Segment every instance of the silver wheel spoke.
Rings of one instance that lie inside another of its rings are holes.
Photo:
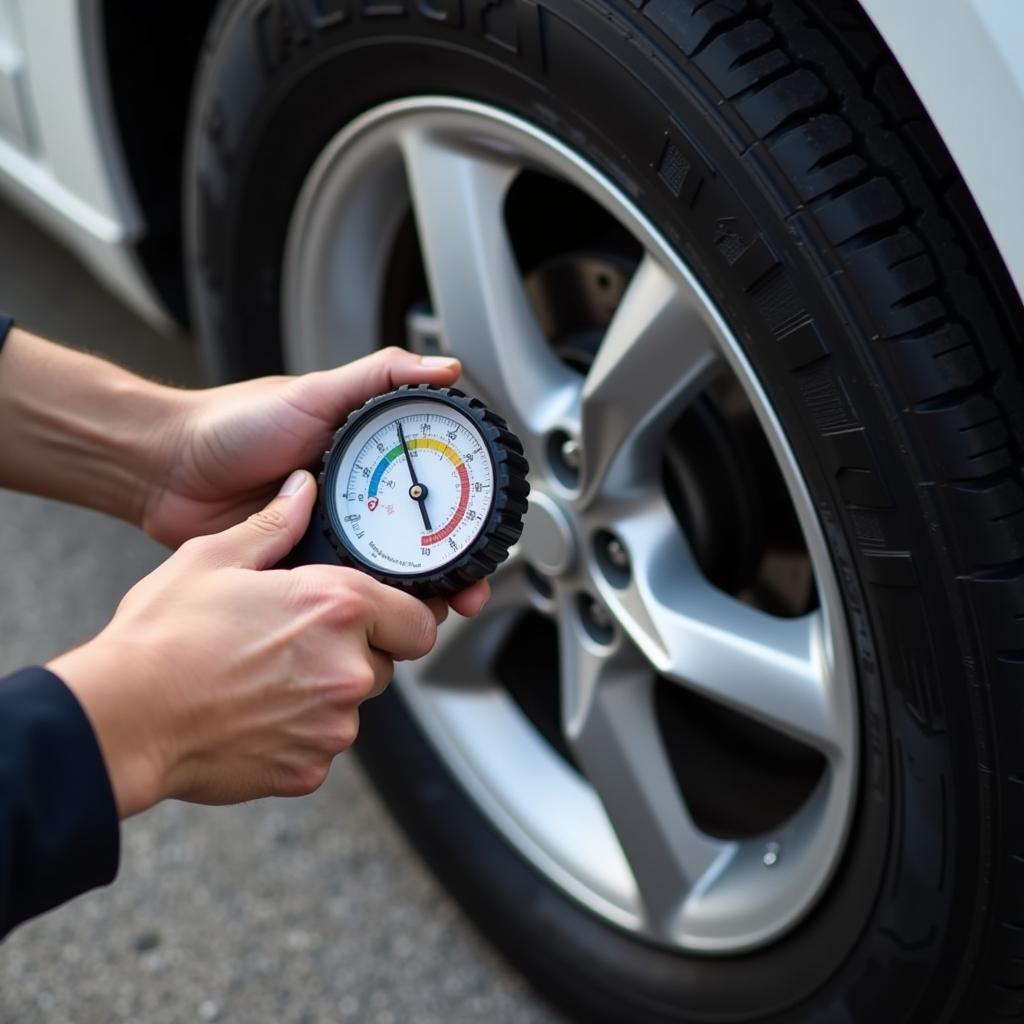
[[[423,683],[449,686],[493,686],[493,663],[510,630],[529,604],[530,592],[523,563],[515,550],[489,579],[493,595],[477,618],[466,618],[452,612],[438,630],[437,641],[429,654],[415,663],[412,669]]]
[[[794,618],[777,618],[749,606],[710,585],[695,564],[667,508],[659,501],[652,501],[642,514],[623,518],[616,525],[631,554],[632,576],[626,588],[603,587],[604,597],[626,631],[662,675],[834,757],[839,755],[840,743],[820,611]]]
[[[652,443],[658,431],[666,428],[724,365],[710,330],[701,316],[696,298],[690,295],[654,259],[647,255],[641,262],[609,326],[583,386],[581,404],[581,490],[585,501],[594,495],[608,474],[618,470],[628,472],[630,480],[647,478],[657,470],[658,446]]]
[[[542,333],[527,298],[505,226],[503,210],[505,195],[519,168],[504,157],[461,150],[425,131],[409,131],[402,136],[401,144],[430,290],[441,325],[443,348],[462,359],[466,386],[480,391],[525,439],[548,431],[577,399],[580,379],[559,361]]]
[[[713,840],[696,827],[677,787],[655,718],[652,669],[627,642],[614,654],[603,653],[581,630],[572,602],[566,601],[560,615],[560,637],[563,728],[580,768],[594,787],[612,823],[636,881],[651,929],[657,934],[670,935],[674,917],[690,894],[728,855],[730,845]]]

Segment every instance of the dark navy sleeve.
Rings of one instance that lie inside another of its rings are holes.
[[[113,881],[117,871],[120,845],[119,823],[108,774],[94,731],[76,697],[57,676],[42,668],[30,668],[0,679],[0,938],[16,925],[90,889]]]
[[[10,330],[14,323],[13,319],[9,316],[0,311],[0,348],[1,350]]]

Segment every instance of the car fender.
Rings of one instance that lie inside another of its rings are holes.
[[[948,148],[991,233],[1019,293],[1024,298],[1024,136],[1024,7],[1020,0],[860,0],[864,8],[900,64]]]

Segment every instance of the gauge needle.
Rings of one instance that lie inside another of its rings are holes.
[[[423,520],[425,528],[428,533],[432,532],[432,526],[425,505],[427,493],[427,488],[418,482],[401,422],[397,423],[398,433],[405,455],[412,484],[409,493],[412,498],[417,501]]]

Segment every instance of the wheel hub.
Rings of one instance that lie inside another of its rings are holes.
[[[577,556],[577,544],[574,530],[569,517],[562,508],[559,502],[541,490],[534,489],[529,498],[529,512],[525,521],[524,533],[519,543],[529,564],[537,571],[548,577],[561,577],[575,564]]]

